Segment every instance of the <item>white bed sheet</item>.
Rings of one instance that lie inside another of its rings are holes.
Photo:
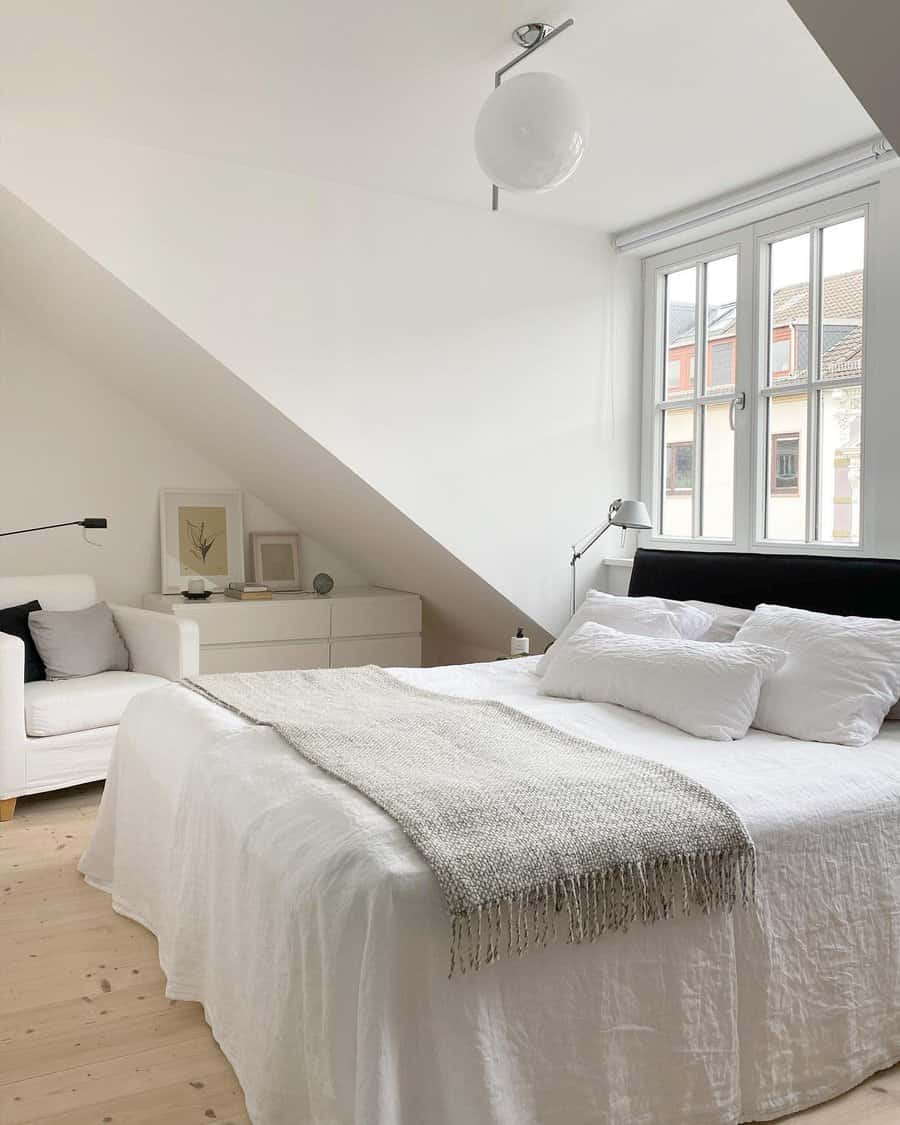
[[[731,803],[746,822],[759,850],[758,906],[754,912],[666,921],[576,947],[561,944],[448,981],[448,923],[436,883],[400,829],[367,799],[305,761],[272,731],[252,725],[175,684],[138,696],[123,719],[93,842],[81,862],[89,882],[111,892],[115,909],[141,922],[157,934],[170,997],[202,1001],[212,1030],[239,1075],[254,1125],[725,1125],[775,1117],[831,1097],[900,1058],[900,724],[888,724],[874,745],[861,749],[806,743],[756,731],[733,744],[705,742],[623,708],[539,697],[532,660],[395,672],[405,680],[443,692],[500,699],[563,729],[680,768]]]

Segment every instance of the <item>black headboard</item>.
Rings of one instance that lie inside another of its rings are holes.
[[[802,555],[786,555],[637,549],[629,589],[629,596],[656,596],[679,600],[698,600],[751,609],[760,603],[776,604],[832,614],[900,619],[900,560]]]

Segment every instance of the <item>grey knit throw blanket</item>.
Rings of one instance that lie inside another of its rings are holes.
[[[754,895],[755,855],[753,843],[735,811],[706,788],[671,768],[569,735],[501,703],[436,694],[410,686],[376,667],[335,670],[213,674],[185,682],[194,690],[254,722],[271,726],[307,760],[369,797],[398,823],[433,871],[451,917],[450,976],[562,936],[572,943],[594,940],[603,933],[690,912],[732,911],[737,901],[747,905]]]

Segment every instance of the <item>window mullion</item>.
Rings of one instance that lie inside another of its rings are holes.
[[[771,266],[772,250],[771,243],[767,241],[761,245],[754,243],[754,305],[753,309],[755,349],[753,376],[754,402],[754,434],[750,465],[753,481],[753,536],[755,542],[764,542],[768,534],[768,505],[769,405],[767,394],[769,389],[770,351],[772,329],[771,316]]]
[[[698,396],[706,389],[706,263],[698,263],[696,279],[695,338],[695,366],[693,390],[693,424],[694,430],[692,536],[698,539],[702,536],[703,479],[703,407],[698,404]]]
[[[756,271],[752,233],[748,229],[743,235],[738,251],[737,301],[736,311],[735,396],[745,395],[742,410],[735,409],[733,516],[733,539],[739,549],[748,550],[750,546],[753,496],[752,469],[752,443],[755,432],[753,420],[755,415],[754,391],[756,384],[754,376],[754,282]]]
[[[808,342],[807,390],[806,527],[806,541],[811,544],[819,538],[819,413],[818,408],[819,394],[811,384],[820,377],[820,330],[822,309],[821,305],[823,288],[821,282],[822,256],[822,229],[816,226],[811,232],[810,243],[810,276]]]

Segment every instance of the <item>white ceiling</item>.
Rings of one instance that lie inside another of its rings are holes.
[[[536,4],[531,0],[395,0],[377,5],[356,0],[312,5],[305,0],[27,0],[0,0],[0,114],[9,121],[69,132],[97,134],[388,190],[488,207],[490,191],[474,160],[471,137],[475,116],[492,83],[492,71],[515,53],[509,30],[526,19],[575,17],[576,25],[533,57],[532,69],[552,69],[574,80],[592,112],[592,139],[582,167],[571,182],[547,196],[503,198],[508,210],[614,230],[690,204],[877,134],[877,129],[785,0],[577,0]]]

